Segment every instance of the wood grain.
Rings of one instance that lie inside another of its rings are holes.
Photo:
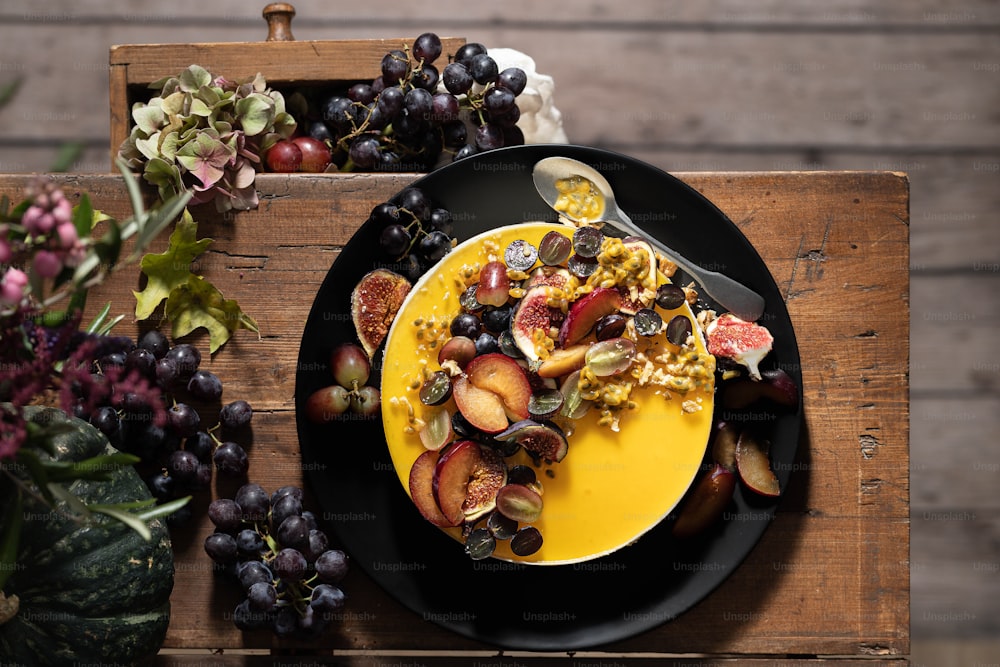
[[[909,310],[907,180],[894,173],[813,173],[678,174],[727,213],[763,256],[787,300],[802,358],[807,423],[797,468],[777,518],[750,556],[714,594],[679,618],[641,636],[601,648],[630,656],[642,652],[760,655],[885,656],[903,659],[909,652],[909,463],[907,386]],[[293,388],[299,339],[312,299],[332,260],[371,208],[408,182],[410,175],[263,176],[259,180],[261,209],[226,219],[200,212],[201,234],[217,239],[199,268],[261,323],[261,338],[242,331],[207,363],[226,382],[227,390],[250,401],[256,409],[250,471],[267,487],[303,481],[293,418]],[[272,648],[266,636],[242,636],[227,617],[236,602],[231,589],[216,584],[200,545],[212,527],[204,518],[175,539],[178,567],[173,612],[166,648]],[[324,640],[323,649],[489,651],[489,647],[456,637],[402,608],[358,570],[345,583],[353,602],[339,630]],[[67,194],[93,193],[94,205],[120,218],[128,214],[121,178],[110,176],[65,176]],[[111,300],[115,312],[130,312],[136,280],[126,273],[91,296],[91,309]],[[24,179],[6,177],[0,191],[16,194]],[[306,647],[279,643],[273,649],[306,651]],[[138,323],[125,321],[122,332],[138,332]]]

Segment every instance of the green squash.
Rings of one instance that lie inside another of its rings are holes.
[[[110,517],[95,514],[95,520],[83,525],[35,500],[25,496],[23,508],[24,521],[17,566],[4,588],[6,596],[17,595],[20,601],[17,616],[0,626],[0,660],[3,664],[68,665],[96,661],[106,664],[131,664],[156,654],[164,639],[169,621],[169,599],[173,584],[174,564],[168,531],[161,519],[149,523],[153,538],[149,543],[129,527]],[[100,432],[87,423],[52,408],[31,408],[26,417],[36,423],[71,420],[75,430],[59,433],[54,439],[58,461],[77,461],[115,451]],[[116,471],[108,482],[75,481],[67,488],[86,503],[133,502],[151,497],[146,486],[134,469],[127,465]],[[0,507],[9,507],[14,492],[11,480],[0,477]]]

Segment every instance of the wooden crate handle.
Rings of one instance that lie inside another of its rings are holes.
[[[268,25],[268,33],[266,41],[295,41],[291,31],[291,21],[296,12],[294,6],[288,3],[272,3],[265,6],[262,13]]]

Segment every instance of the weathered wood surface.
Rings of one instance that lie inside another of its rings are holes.
[[[806,421],[797,468],[775,521],[750,556],[716,592],[680,618],[643,635],[600,649],[621,655],[656,654],[760,655],[777,660],[788,655],[905,658],[909,651],[909,559],[908,332],[909,318],[907,181],[894,173],[729,174],[679,174],[730,216],[763,256],[786,300],[796,330],[803,367]],[[201,234],[216,239],[199,268],[260,322],[262,337],[240,331],[209,363],[233,396],[244,397],[255,406],[254,442],[250,450],[252,477],[269,488],[303,481],[293,416],[293,390],[299,340],[314,294],[339,250],[372,207],[408,182],[409,176],[260,176],[261,209],[223,220],[203,212]],[[176,537],[177,580],[166,650],[196,647],[230,649],[270,647],[266,636],[242,637],[227,616],[237,601],[234,589],[216,585],[200,544],[212,528],[205,518]],[[399,606],[359,570],[344,583],[353,600],[341,626],[320,648],[361,651],[481,651],[490,649],[440,629]],[[92,192],[95,206],[121,218],[128,212],[120,177],[76,176],[65,178],[67,193]],[[137,282],[126,275],[91,296],[92,309],[111,299],[115,312],[130,312]],[[11,192],[22,179],[6,178],[0,191]],[[125,320],[123,333],[136,332],[136,323]],[[370,657],[349,658],[353,664],[371,664]],[[293,644],[277,644],[276,650],[304,649]]]

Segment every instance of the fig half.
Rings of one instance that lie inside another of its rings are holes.
[[[409,280],[403,276],[386,269],[376,269],[364,275],[354,288],[351,297],[351,316],[358,338],[370,359],[384,340],[396,315],[412,286]]]

